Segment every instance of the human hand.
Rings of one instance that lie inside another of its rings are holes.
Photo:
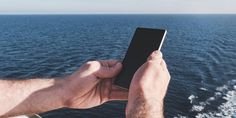
[[[154,51],[148,58],[146,63],[143,64],[136,72],[133,78],[129,89],[128,102],[126,109],[126,116],[129,118],[152,118],[163,117],[163,102],[168,86],[170,79],[170,75],[166,66],[165,62],[162,58],[162,53],[158,51]]]
[[[114,79],[113,79],[120,71],[122,67],[121,63],[115,60],[108,60],[106,61],[92,61],[88,62],[82,66],[79,70],[67,78],[64,83],[65,97],[65,105],[66,107],[75,108],[81,108],[79,109],[95,107],[102,104],[107,101],[112,100],[126,100],[128,97],[128,91],[121,89],[117,87],[112,84]]]

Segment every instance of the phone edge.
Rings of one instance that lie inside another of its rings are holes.
[[[164,41],[167,34],[167,30],[164,30],[165,32],[161,41],[160,45],[158,49],[160,51],[162,47]]]

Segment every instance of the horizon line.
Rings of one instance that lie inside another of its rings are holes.
[[[55,13],[57,12],[53,13],[42,13],[44,12],[40,13],[1,13],[0,11],[0,15],[199,15],[197,14],[202,15],[212,15],[210,14],[215,15],[236,15],[236,13],[94,13],[96,12],[92,13]]]

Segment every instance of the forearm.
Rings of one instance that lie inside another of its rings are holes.
[[[145,98],[141,93],[139,96],[134,99],[132,103],[128,103],[126,110],[126,118],[164,118],[163,113],[163,100],[160,101],[152,98]]]
[[[62,89],[63,87],[62,83],[63,79],[30,79],[28,80],[0,80],[0,105],[1,103],[0,112],[0,117],[15,116],[13,115],[29,114],[43,112],[54,109],[63,107],[64,103],[63,104],[64,99],[63,94],[64,94]]]

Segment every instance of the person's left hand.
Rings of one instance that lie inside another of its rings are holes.
[[[63,83],[64,89],[63,89],[65,96],[64,94],[65,102],[65,106],[71,108],[81,108],[79,109],[95,107],[102,104],[110,100],[127,100],[128,96],[128,91],[116,87],[113,84],[114,77],[121,71],[122,65],[121,63],[115,60],[108,60],[106,61],[92,61],[88,62],[81,67],[81,68],[66,79]]]

